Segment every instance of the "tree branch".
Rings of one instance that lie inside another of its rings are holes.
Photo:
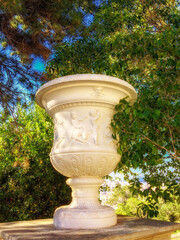
[[[176,153],[174,154],[166,148],[160,145],[153,141],[149,138],[145,136],[142,136],[142,137],[150,142],[156,146],[161,149],[163,149],[169,153],[172,157],[178,160],[180,160],[180,159],[177,155],[176,157]]]

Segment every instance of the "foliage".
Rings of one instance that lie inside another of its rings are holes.
[[[62,1],[56,0],[8,0],[2,0],[0,3],[0,30],[1,34],[0,38],[1,44],[0,48],[2,52],[0,55],[0,103],[6,112],[12,112],[12,106],[15,106],[16,102],[19,102],[19,98],[25,102],[25,98],[24,95],[34,94],[37,89],[31,88],[31,86],[37,86],[48,79],[45,75],[43,76],[38,75],[32,68],[32,60],[37,56],[46,60],[53,50],[53,46],[55,42],[61,43],[65,37],[69,37],[73,35],[79,36],[85,27],[86,23],[86,18],[96,10],[96,7],[93,1],[79,0],[66,0]],[[22,97],[17,96],[18,94]]]
[[[34,98],[34,94],[33,94],[37,89],[39,85],[45,81],[45,79],[42,75],[41,77],[39,72],[33,71],[32,64],[29,63],[25,64],[21,64],[17,55],[9,56],[7,56],[6,51],[2,50],[0,54],[0,105],[3,109],[5,113],[9,113],[13,114],[16,103],[19,102],[22,106],[26,106],[29,100],[35,99]]]
[[[133,1],[121,1],[111,0],[104,3],[94,17],[94,21],[89,28],[90,36],[59,45],[57,45],[55,55],[47,67],[47,72],[50,77],[58,77],[64,75],[78,73],[100,73],[115,76],[123,79],[129,82],[136,88],[138,95],[136,103],[132,106],[124,98],[116,107],[117,112],[114,116],[112,123],[112,127],[114,131],[113,137],[119,139],[118,152],[123,156],[117,170],[123,172],[126,180],[130,182],[132,191],[146,197],[146,203],[142,205],[142,209],[150,214],[157,214],[157,210],[155,205],[160,197],[167,201],[172,200],[171,195],[179,195],[180,191],[179,182],[180,165],[179,140],[180,115],[179,112],[179,94],[180,90],[179,79],[179,43],[178,39],[179,31],[179,11],[177,2],[168,0],[162,1],[137,0]],[[144,180],[150,185],[146,191],[142,191],[139,177],[131,171],[135,169],[139,168],[144,175]]]
[[[1,119],[0,132],[0,221],[8,221],[32,219],[52,217],[54,210],[59,206],[69,203],[70,199],[70,189],[65,182],[65,177],[56,172],[51,165],[49,158],[49,154],[53,139],[53,125],[51,120],[42,109],[41,109],[36,105],[27,112],[25,109],[19,107],[15,119],[10,116]]]
[[[111,191],[108,197],[108,201],[106,203],[113,206],[113,205],[116,206],[118,202],[119,203],[120,203],[124,204],[129,198],[133,197],[133,196],[129,189],[128,185],[122,187],[122,186],[118,184],[115,188],[114,187],[112,193]]]
[[[136,198],[130,197],[132,198],[126,199],[128,200],[124,203],[119,203],[116,210],[116,213],[120,215],[136,216],[137,216],[138,206],[140,202],[140,200]]]
[[[14,48],[15,50],[20,52],[24,56],[28,56],[33,53],[37,56],[41,56],[46,59],[51,51],[47,46],[50,45],[54,42],[63,40],[63,38],[69,34],[76,33],[82,30],[84,23],[83,21],[86,14],[95,10],[95,6],[92,1],[77,0],[73,1],[68,0],[64,1],[53,0],[38,0],[40,1],[32,0],[34,1],[26,0],[17,0],[13,1],[2,0],[0,7],[1,11],[0,18],[0,29],[4,36],[4,40],[3,45],[7,44]]]
[[[142,203],[146,201],[146,199],[137,194],[135,195],[131,195],[133,194],[129,191],[128,186],[123,186],[117,185],[109,194],[108,200],[107,200],[106,204],[108,204],[112,206],[115,206],[117,215],[118,214],[120,215],[137,216],[143,217],[147,216],[142,214],[146,214],[148,213],[143,212],[140,206]],[[166,202],[161,198],[159,198],[159,202],[157,205],[157,209],[158,207],[159,211],[156,217],[150,216],[148,217],[153,217],[153,218],[158,220],[175,222],[176,221],[180,221],[180,205],[178,201],[177,196],[170,196],[173,198],[173,202]]]
[[[159,212],[158,219],[164,221],[172,221],[170,222],[180,221],[180,205],[178,201],[176,200],[172,201],[174,202],[165,203],[162,199],[159,204]]]

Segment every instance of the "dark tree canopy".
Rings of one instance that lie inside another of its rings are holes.
[[[46,60],[52,52],[54,43],[61,43],[65,36],[79,36],[85,26],[85,17],[89,14],[94,12],[96,8],[92,1],[78,0],[73,1],[69,0],[60,1],[58,0],[18,0],[12,1],[6,0],[2,0],[0,4],[0,14],[1,48],[2,46],[0,57],[1,69],[0,82],[0,103],[6,111],[10,110],[19,99],[24,101],[23,94],[20,98],[17,94],[19,92],[23,92],[22,87],[24,88],[24,93],[26,92],[30,94],[36,92],[32,90],[32,86],[38,86],[43,81],[48,80],[47,76],[41,77],[38,73],[33,70],[31,65],[33,58],[38,56]],[[12,54],[7,54],[8,51]]]
[[[82,30],[84,17],[88,13],[92,13],[96,6],[91,2],[93,1],[77,0],[72,1],[70,0],[61,1],[57,0],[23,0],[13,1],[2,0],[0,6],[1,10],[0,17],[0,28],[1,32],[4,36],[6,43],[11,46],[17,51],[24,55],[28,56],[33,53],[37,56],[41,56],[46,59],[49,55],[52,50],[47,47],[57,41],[61,42],[66,35],[71,34],[78,34]]]
[[[22,104],[26,104],[26,100],[27,98],[31,99],[35,98],[33,93],[37,88],[38,87],[40,82],[44,82],[45,80],[46,79],[37,72],[33,71],[32,66],[32,64],[21,64],[20,60],[16,57],[8,57],[4,49],[0,53],[0,103],[1,107],[3,107],[4,112],[8,113],[13,114],[14,108],[15,107],[17,102],[21,103]]]

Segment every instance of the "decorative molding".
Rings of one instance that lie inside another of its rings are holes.
[[[111,109],[114,109],[115,105],[111,103],[106,103],[98,101],[94,102],[96,101],[78,101],[74,102],[69,102],[58,105],[46,110],[50,116],[52,116],[57,112],[61,111],[61,110],[70,108],[75,107],[84,106],[99,107],[103,107]]]
[[[102,177],[108,174],[114,170],[120,160],[120,156],[116,153],[102,152],[103,153],[93,152],[88,153],[84,152],[85,153],[59,154],[51,154],[50,156],[53,167],[59,172],[64,175],[72,178],[82,176],[98,176]]]

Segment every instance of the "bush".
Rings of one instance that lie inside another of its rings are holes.
[[[27,111],[19,107],[15,119],[10,116],[5,118],[2,114],[0,129],[0,221],[4,222],[8,221],[25,220],[41,218],[47,218],[52,217],[54,210],[61,205],[68,204],[70,201],[70,188],[65,184],[66,178],[55,171],[50,162],[49,155],[53,140],[53,125],[51,120],[42,109],[41,109],[36,105]]]

